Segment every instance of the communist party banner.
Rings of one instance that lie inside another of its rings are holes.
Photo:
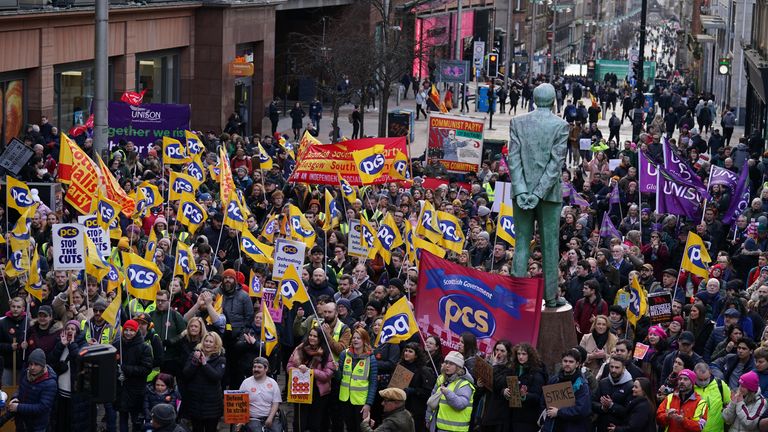
[[[539,330],[543,292],[543,278],[517,278],[482,272],[458,265],[422,250],[420,254],[420,260],[416,309],[416,316],[420,330],[426,334],[440,335],[445,353],[457,349],[461,333],[468,331],[477,337],[479,350],[490,354],[497,340],[507,339],[513,343],[526,342],[536,345]]]
[[[390,176],[391,168],[398,150],[408,155],[406,137],[397,137],[395,138],[369,138],[353,140],[349,140],[334,144],[312,144],[307,147],[297,164],[288,181],[313,184],[339,185],[339,174],[353,186],[359,186],[363,184],[351,153],[372,149],[378,145],[383,145],[385,160],[383,168],[378,169],[384,172],[370,184],[380,184],[400,181]]]
[[[460,173],[467,172],[478,172],[482,159],[482,149],[484,120],[465,117],[450,116],[431,114],[429,118],[427,160],[437,158],[445,166],[448,171]]]

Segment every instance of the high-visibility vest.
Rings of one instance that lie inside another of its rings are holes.
[[[156,304],[154,301],[145,307],[140,303],[139,299],[133,298],[128,304],[128,309],[131,316],[135,316],[143,313],[148,314],[156,309]]]
[[[332,337],[334,341],[338,342],[345,326],[338,318],[334,328]],[[315,317],[313,322],[312,327],[318,327],[321,323]],[[331,353],[334,361],[338,361],[340,357],[332,352]]]
[[[152,355],[154,360],[155,355],[154,350],[152,344],[152,333],[148,333],[144,340],[144,344],[148,346]],[[148,376],[146,382],[150,383],[154,381],[155,377],[160,373],[160,367],[154,367]]]
[[[444,394],[439,398],[439,405],[436,422],[436,428],[440,430],[460,432],[468,431],[471,418],[474,395],[474,386],[465,379],[461,378],[447,385],[448,390],[454,392],[466,386],[472,387],[472,394],[468,405],[464,409],[458,410],[449,405]],[[438,381],[438,390],[442,382],[441,381],[445,379],[441,376]]]
[[[700,423],[700,427],[705,426],[701,422],[706,422],[706,420],[702,420],[702,416],[705,416],[707,411],[707,404],[705,400],[700,396],[698,396],[699,399],[693,414],[692,420],[696,421]],[[686,413],[683,407],[687,401],[680,400],[680,405],[676,408],[680,413],[684,417],[690,413]],[[672,400],[675,394],[673,393],[668,395],[666,399],[666,409],[669,410],[671,406]],[[669,430],[669,426],[663,430],[665,432]]]
[[[115,331],[109,324],[105,324],[100,336],[100,340],[98,340],[98,343],[103,344],[110,344],[114,341]],[[82,320],[80,323],[80,330],[85,332],[85,341],[92,339],[91,334],[91,326],[89,325],[87,320]]]
[[[370,363],[370,356],[354,361],[352,355],[347,349],[343,367],[339,395],[339,400],[343,402],[349,401],[353,405],[364,405],[367,400],[369,383]]]
[[[489,204],[490,203],[494,202],[494,197],[495,193],[493,188],[490,184],[490,183],[487,182],[483,185],[488,199]]]

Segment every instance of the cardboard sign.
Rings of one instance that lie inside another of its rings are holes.
[[[482,381],[483,387],[487,388],[488,390],[493,391],[493,369],[491,365],[485,359],[481,357],[477,357],[474,368],[473,374],[477,381]]]
[[[348,254],[351,256],[367,259],[368,253],[368,247],[361,244],[361,225],[359,219],[350,219],[349,222],[348,245]]]
[[[109,231],[105,230],[98,224],[97,217],[94,215],[80,215],[78,218],[78,222],[86,227],[86,234],[95,245],[100,255],[104,258],[108,258],[110,254],[111,250]]]
[[[224,422],[228,424],[243,424],[248,423],[250,419],[249,412],[249,396],[248,392],[238,390],[236,391],[224,390]]]
[[[610,171],[614,171],[621,163],[621,159],[609,159],[609,169]]]
[[[54,266],[54,270],[85,270],[85,227],[80,224],[54,224],[52,230],[52,234]]]
[[[275,280],[281,280],[285,271],[289,265],[294,265],[301,275],[300,270],[303,266],[305,257],[306,247],[304,243],[281,238],[277,238],[275,243],[274,254],[274,263],[272,277]]]
[[[580,150],[590,150],[591,148],[592,142],[591,138],[583,138],[579,139],[579,146]]]
[[[314,373],[313,369],[309,369],[303,374],[299,369],[295,368],[289,371],[288,384],[288,393],[287,402],[291,403],[310,404],[312,403],[312,393],[313,389]]]
[[[520,392],[520,388],[519,381],[517,376],[508,376],[506,379],[508,387],[510,391],[509,406],[511,408],[522,408],[522,398]]]
[[[546,407],[555,407],[559,409],[562,408],[575,406],[576,402],[575,395],[571,382],[565,382],[543,386],[543,391]]]
[[[413,378],[414,373],[410,371],[402,365],[398,364],[392,374],[388,387],[391,388],[398,388],[403,390],[409,386]]]
[[[0,157],[0,166],[15,175],[18,175],[21,170],[33,155],[35,151],[24,145],[24,143],[17,138],[13,138],[7,146],[5,150]]]
[[[634,353],[633,357],[638,360],[643,360],[648,351],[650,347],[648,345],[641,343],[637,343],[634,349]]]
[[[648,303],[648,310],[652,325],[664,323],[671,321],[672,317],[672,296],[668,293],[654,293],[648,295],[647,299]]]

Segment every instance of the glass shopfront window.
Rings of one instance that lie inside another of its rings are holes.
[[[137,59],[136,70],[136,87],[138,91],[147,89],[143,99],[143,103],[178,103],[179,95],[179,55],[175,53],[166,53],[162,54],[153,54],[143,55]]]
[[[75,67],[62,66],[55,69],[54,76],[54,85],[56,114],[53,123],[58,126],[60,130],[65,131],[76,125],[84,124],[90,115],[94,96],[94,90],[95,76],[93,67],[89,66]]]
[[[4,146],[15,137],[23,138],[26,112],[24,81],[19,79],[13,80],[0,80],[0,137],[2,137],[2,145]]]

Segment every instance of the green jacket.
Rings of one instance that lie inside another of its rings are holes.
[[[382,420],[381,424],[376,427],[375,432],[414,432],[415,428],[414,421],[411,414],[403,406],[389,413],[385,413],[385,416]],[[363,421],[360,428],[360,432],[373,432],[373,430],[367,422]]]
[[[701,432],[722,432],[724,429],[724,421],[721,414],[724,408],[731,400],[731,392],[726,382],[717,379],[713,377],[710,383],[705,387],[695,386],[694,390],[698,394],[706,401],[708,408],[707,421],[705,426]]]

